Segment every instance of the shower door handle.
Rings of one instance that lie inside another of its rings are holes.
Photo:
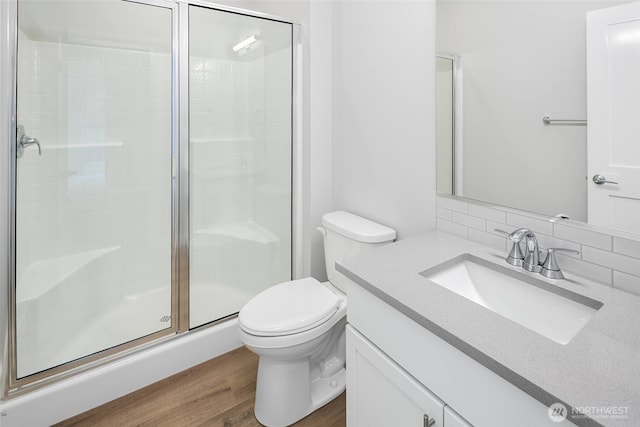
[[[40,157],[42,155],[41,148],[39,141],[37,138],[30,137],[25,134],[24,127],[23,125],[18,125],[17,130],[17,150],[16,152],[17,158],[21,158],[23,155],[26,148],[32,145],[37,145]]]

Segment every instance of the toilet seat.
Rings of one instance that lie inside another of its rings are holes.
[[[272,337],[296,334],[313,329],[331,319],[339,309],[342,299],[314,278],[305,278],[279,284],[266,289],[256,296],[244,306],[239,315],[239,325],[247,333],[255,336]]]

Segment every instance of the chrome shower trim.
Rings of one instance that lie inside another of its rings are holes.
[[[179,163],[178,190],[180,210],[178,214],[179,218],[178,224],[180,239],[178,243],[178,255],[179,261],[178,274],[178,290],[180,298],[180,305],[176,316],[178,321],[177,330],[181,332],[189,330],[189,260],[190,228],[189,217],[190,208],[189,185],[189,98],[189,45],[188,22],[189,4],[181,1],[178,6],[178,16],[180,29],[178,43],[179,54],[177,71],[179,75],[179,107],[178,111],[179,145],[179,151],[177,157]]]
[[[179,161],[180,133],[181,126],[180,121],[182,114],[180,79],[180,59],[178,55],[180,51],[181,17],[181,12],[178,4],[172,4],[172,62],[171,66],[172,74],[171,80],[172,88],[171,129],[171,200],[172,204],[171,227],[172,232],[171,241],[172,245],[171,252],[171,330],[175,333],[179,332],[180,294],[180,249],[181,245],[180,238],[180,220],[181,194],[180,187],[181,179],[179,175],[180,167]]]
[[[0,393],[0,399],[7,399],[9,392],[13,361],[9,351],[15,341],[15,316],[13,283],[15,283],[15,254],[13,250],[15,239],[14,219],[15,215],[15,161],[16,119],[17,15],[17,0],[7,0],[0,2],[0,22],[2,30],[0,37],[0,116],[1,124],[0,129],[5,129],[0,136],[0,170],[3,175],[0,178],[0,243],[0,300],[0,379],[2,389]]]
[[[80,373],[89,371],[96,367],[104,365],[144,350],[152,346],[180,336],[174,333],[168,333],[170,327],[156,332],[147,336],[86,356],[53,368],[42,371],[17,380],[11,384],[8,397],[12,398],[47,386]]]
[[[287,18],[279,16],[261,12],[250,10],[203,0],[176,0],[179,4],[183,4],[206,7],[207,8],[230,12],[253,17],[266,19],[280,22],[300,25],[300,22]]]
[[[237,314],[233,314],[184,333],[165,334],[166,329],[145,337],[94,354],[63,365],[57,370],[48,370],[41,373],[37,379],[24,386],[16,389],[10,390],[10,397],[16,397],[51,385],[85,372],[91,371],[98,368],[132,356],[150,349],[156,346],[170,343],[187,336],[191,333],[201,330],[205,328],[213,327],[237,317]]]

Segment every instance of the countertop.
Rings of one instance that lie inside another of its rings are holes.
[[[567,273],[564,280],[552,280],[507,264],[504,260],[507,254],[434,229],[418,236],[398,241],[337,264],[337,270],[364,288],[547,406],[559,401],[584,413],[597,410],[625,412],[617,417],[594,414],[590,417],[571,421],[579,425],[640,426],[640,297]],[[599,301],[604,304],[582,330],[566,345],[559,344],[442,287],[421,276],[420,272],[465,253],[473,255]]]

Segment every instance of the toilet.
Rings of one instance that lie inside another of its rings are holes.
[[[270,427],[290,425],[329,402],[345,390],[345,331],[347,302],[346,298],[345,277],[335,270],[335,262],[348,258],[369,249],[392,242],[396,236],[395,230],[347,212],[339,211],[325,214],[318,230],[323,234],[326,269],[329,282],[321,283],[313,278],[305,278],[277,284],[263,291],[250,300],[240,311],[238,319],[240,338],[247,348],[259,355],[259,361],[254,411],[258,422]]]

